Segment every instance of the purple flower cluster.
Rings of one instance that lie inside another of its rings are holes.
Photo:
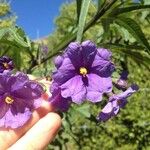
[[[29,80],[28,76],[23,73],[19,72],[15,74],[13,74],[10,72],[13,68],[13,63],[11,59],[6,56],[4,56],[0,58],[0,108],[1,106],[0,115],[0,127],[5,127],[5,128],[9,127],[13,128],[17,128],[24,125],[30,118],[32,114],[32,111],[37,108],[40,107],[41,102],[41,98],[40,98],[43,92],[43,87],[39,84],[33,81]]]
[[[138,87],[133,84],[128,89],[127,79],[128,73],[124,70],[116,83],[112,83],[112,74],[115,69],[115,67],[111,60],[111,53],[109,50],[102,48],[96,48],[96,45],[92,42],[88,40],[82,43],[74,42],[70,43],[62,56],[58,56],[55,60],[56,71],[54,71],[52,76],[53,80],[50,90],[52,95],[49,99],[50,103],[57,109],[61,111],[67,111],[72,103],[81,104],[86,100],[95,103],[102,101],[104,95],[110,96],[106,105],[102,110],[97,117],[97,121],[105,121],[109,119],[118,114],[119,110],[124,107],[127,102],[127,98],[137,91]],[[6,127],[17,128],[23,126],[30,118],[34,109],[40,107],[41,102],[42,98],[41,97],[44,92],[42,86],[36,82],[30,80],[26,74],[19,72],[13,75],[11,71],[14,67],[12,60],[6,56],[2,56],[4,57],[0,57],[0,104],[1,108],[0,115],[0,127]],[[113,90],[113,85],[117,88],[123,92],[116,95]]]
[[[132,86],[126,90],[127,86],[126,82],[128,73],[123,71],[120,78],[115,85],[119,89],[123,90],[124,92],[120,94],[112,95],[112,89],[113,87],[111,75],[115,69],[114,65],[111,61],[111,53],[109,50],[102,48],[96,48],[96,45],[90,41],[86,41],[82,43],[74,42],[70,43],[66,49],[64,54],[62,56],[58,56],[55,60],[55,65],[57,69],[52,75],[53,81],[50,91],[52,93],[52,97],[48,100],[58,109],[62,111],[67,111],[71,103],[72,102],[80,104],[86,100],[90,101],[94,103],[101,101],[104,94],[111,95],[107,104],[97,118],[99,120],[105,121],[118,113],[119,109],[123,107],[126,104],[127,100],[126,100],[130,95],[138,90],[137,86]]]

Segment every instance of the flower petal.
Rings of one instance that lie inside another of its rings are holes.
[[[62,64],[59,69],[60,70],[62,71],[67,70],[75,70],[75,68],[72,63],[70,59],[67,57],[66,56],[63,60]]]
[[[84,84],[82,80],[82,77],[80,75],[76,75],[76,76],[72,78],[65,83],[61,85],[61,93],[62,97],[67,98],[67,97],[71,97],[73,102],[77,103],[78,104],[82,103],[85,100],[86,96],[86,89]]]
[[[98,48],[98,55],[105,60],[110,60],[112,55],[111,51],[107,50],[109,49],[102,48]]]
[[[35,99],[40,98],[43,93],[43,88],[39,83],[32,81],[27,82],[24,86],[24,87],[28,86],[26,87],[32,91],[30,92],[32,96],[32,99]]]
[[[105,93],[111,92],[112,88],[112,82],[110,77],[108,78],[104,78],[99,76],[95,74],[88,74],[87,77],[88,75],[88,79],[87,94],[87,99],[88,99],[93,102],[97,102],[102,100],[102,94]]]
[[[97,52],[96,45],[92,42],[89,40],[86,41],[81,44],[82,50],[83,63],[83,67],[84,66],[88,68],[91,67],[92,64],[95,58],[95,56]]]
[[[104,108],[102,110],[97,117],[97,120],[100,121],[105,121],[111,118],[112,116],[113,106],[112,102],[108,102]]]
[[[8,87],[8,83],[7,85],[8,81],[9,77],[10,79],[10,74],[6,74],[2,73],[4,74],[0,74],[0,93],[2,93],[6,92],[10,90],[10,84]]]
[[[4,77],[0,75],[0,95],[3,95],[5,92],[5,87],[4,89],[5,81]]]
[[[87,100],[90,101],[94,103],[98,102],[102,100],[102,93],[101,93],[97,91],[93,91],[95,90],[92,91],[88,91],[86,97]]]
[[[57,94],[58,95],[53,96],[52,94],[52,97],[49,98],[49,100],[52,106],[57,109],[61,111],[66,112],[68,110],[71,103],[72,102],[68,99],[70,98],[63,98],[60,93],[59,91]]]
[[[77,69],[79,69],[81,67],[85,67],[89,68],[91,66],[94,59],[97,51],[96,50],[96,45],[92,42],[88,40],[88,41],[83,42],[81,45],[78,42],[74,42],[70,43],[68,47],[67,48],[67,54],[70,59],[72,63],[75,67]]]
[[[13,87],[15,88],[11,90],[13,91],[12,94],[13,96],[19,98],[29,100],[37,99],[37,98],[41,97],[42,92],[43,94],[43,89],[41,85],[35,82],[30,81],[25,83],[24,84],[24,85],[19,84],[20,86],[17,87],[19,88]]]
[[[132,87],[130,87],[125,91],[121,93],[116,95],[115,97],[114,95],[114,98],[119,100],[120,99],[125,99],[129,97],[138,90],[138,86],[134,84],[132,85],[130,86]]]
[[[92,72],[97,74],[103,77],[107,77],[111,76],[111,75],[115,68],[114,67],[113,63],[111,63],[110,58],[110,53],[105,51],[107,50],[105,49],[100,49],[102,50],[98,49],[100,50],[98,51],[92,64],[91,71]],[[102,52],[103,51],[105,52]]]
[[[1,106],[0,113],[0,119],[3,118],[4,114],[5,115],[9,108],[9,105],[5,103],[3,99],[1,99],[0,102],[0,108]]]
[[[112,102],[108,102],[104,108],[102,110],[103,113],[111,113],[113,110],[113,106]]]
[[[100,112],[102,113],[99,113],[98,117],[97,115],[97,120],[100,121],[106,121],[111,118],[111,114],[109,112],[108,114],[106,113]]]
[[[33,102],[35,101],[28,99],[24,99],[14,98],[14,102],[11,104],[10,108],[13,115],[17,115],[19,113],[24,113],[25,109],[25,108],[29,108],[29,110],[33,110],[34,106],[33,108]]]
[[[56,81],[59,85],[63,84],[70,79],[76,75],[76,72],[74,71],[69,70],[65,70],[61,71],[59,70],[55,72],[54,72],[52,76],[52,77],[54,80],[55,83]]]
[[[77,42],[71,42],[68,46],[66,50],[66,52],[68,56],[71,61],[71,63],[75,66],[73,67],[78,68],[82,66],[83,64],[83,58],[81,50],[82,51],[80,44]]]
[[[62,65],[64,57],[63,59],[63,56],[57,56],[54,61],[55,65],[57,69]]]
[[[54,96],[56,92],[54,92],[60,89],[60,88],[58,84],[59,83],[53,82],[52,83],[50,87],[50,93],[53,93]]]
[[[26,74],[19,72],[17,72],[15,76],[10,77],[9,81],[8,82],[9,87],[11,87],[11,91],[14,92],[12,91],[16,91],[22,88],[26,82],[30,81],[29,80],[28,76]]]
[[[72,102],[67,99],[61,97],[57,99],[54,99],[50,100],[51,105],[55,107],[57,109],[63,112],[66,112],[69,108],[71,103]]]
[[[62,63],[62,64],[57,71],[53,72],[52,78],[55,80],[53,81],[55,81],[59,84],[61,85],[62,84],[71,78],[76,75],[76,72],[74,67],[72,63],[68,57],[65,57]]]
[[[61,111],[65,111],[64,112],[68,110],[71,103],[71,99],[69,98],[63,98],[61,95],[61,90],[57,83],[52,83],[51,90],[50,88],[52,95],[53,96],[49,98],[49,100],[52,105],[53,106],[55,106],[53,107]]]
[[[15,87],[18,87],[20,85],[16,83],[19,83],[17,82],[17,78],[14,76],[9,76],[11,77],[7,78],[7,82],[5,86],[5,88],[7,92],[11,92],[11,91],[15,84]],[[22,84],[24,82],[19,82]]]
[[[120,75],[120,79],[123,80],[127,80],[128,78],[128,73],[129,75],[128,71],[124,70],[123,70]]]
[[[31,111],[27,108],[26,108],[24,112],[25,113],[18,113],[17,115],[13,115],[10,109],[9,109],[5,115],[1,120],[0,118],[0,127],[5,127],[5,128],[9,127],[14,128],[14,129],[22,126],[30,119],[32,115]]]
[[[127,85],[128,73],[126,70],[123,70],[120,75],[120,78],[118,79],[116,83],[114,83],[114,86],[120,90],[125,91],[127,89]]]
[[[120,106],[116,106],[114,109],[112,116],[114,116],[118,114],[120,109]]]

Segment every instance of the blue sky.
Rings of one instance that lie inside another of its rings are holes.
[[[18,17],[17,21],[17,25],[21,26],[25,31],[27,34],[31,39],[35,39],[39,37],[43,37],[53,32],[55,27],[54,22],[55,17],[59,15],[60,6],[65,2],[67,1],[65,0],[12,0],[11,3],[11,7],[12,9]]]
[[[27,34],[31,39],[35,39],[37,38],[46,36],[53,32],[55,28],[54,21],[55,18],[59,15],[59,11],[62,4],[72,0],[11,0],[11,7],[13,12],[18,16],[17,23],[20,26],[24,29]],[[139,0],[134,0],[137,1]]]

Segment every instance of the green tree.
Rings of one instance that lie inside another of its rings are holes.
[[[16,18],[16,17],[12,15],[11,9],[9,3],[8,3],[5,1],[1,0],[0,3],[0,28],[8,27],[12,27],[10,26],[14,25]]]

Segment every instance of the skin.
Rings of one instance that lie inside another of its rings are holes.
[[[48,95],[45,95],[41,98],[43,98],[43,101],[41,107],[34,111],[32,116],[31,118],[23,127],[15,129],[5,128],[0,128],[0,149],[3,150],[20,150],[18,149],[25,150],[41,150],[45,149],[48,144],[53,140],[59,130],[59,129],[61,126],[61,120],[60,116],[56,113],[54,112],[55,110],[51,104],[47,101]]]

